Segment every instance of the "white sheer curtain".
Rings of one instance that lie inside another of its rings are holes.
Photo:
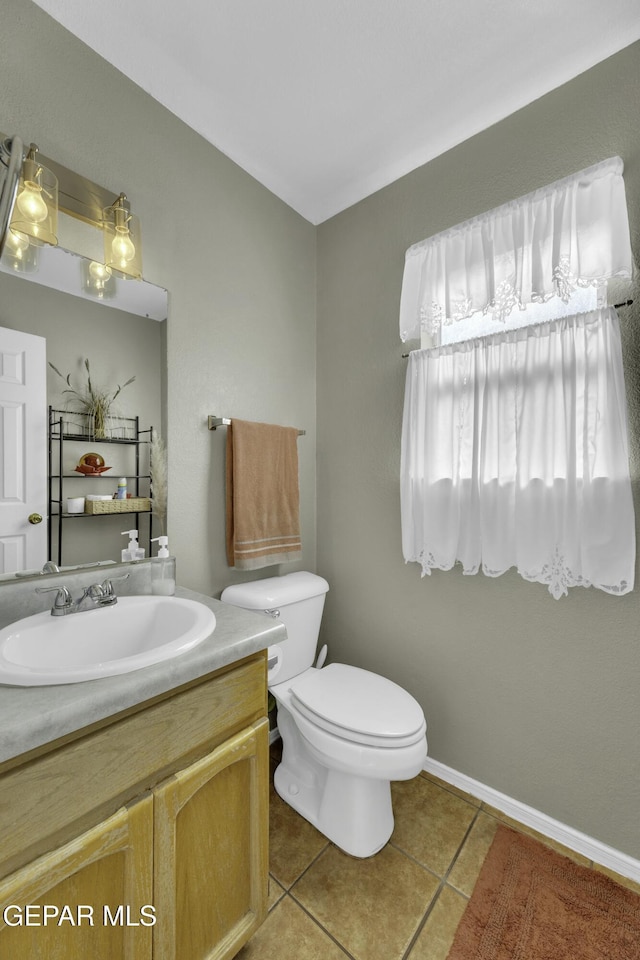
[[[504,321],[514,308],[525,309],[528,304],[557,299],[566,302],[573,291],[582,286],[599,285],[614,277],[630,279],[633,271],[622,159],[614,157],[567,177],[411,246],[406,252],[400,309],[400,336],[403,341],[419,338],[422,332],[437,337],[441,325],[454,323],[475,313],[490,315],[494,320]],[[476,335],[483,335],[481,322]]]
[[[401,480],[402,539],[404,560],[420,562],[424,576],[434,568],[447,570],[460,561],[464,573],[498,576],[514,566],[525,579],[545,583],[556,599],[566,594],[569,586],[593,586],[616,595],[634,589],[635,527],[628,466],[625,394],[618,322],[614,309],[604,309],[494,336],[410,354],[407,374],[402,439]]]

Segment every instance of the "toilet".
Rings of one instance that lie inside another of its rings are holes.
[[[426,722],[420,705],[406,690],[391,681],[367,670],[335,662],[323,667],[325,647],[314,666],[319,630],[328,582],[310,572],[300,572],[230,586],[222,592],[223,602],[278,618],[286,627],[288,638],[268,650],[268,686],[277,703],[278,727],[282,740],[282,760],[273,776],[276,793],[346,853],[362,858],[372,856],[386,844],[394,827],[390,781],[410,779],[420,773],[427,755]]]

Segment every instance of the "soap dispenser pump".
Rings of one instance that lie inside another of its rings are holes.
[[[128,535],[130,539],[126,548],[122,550],[121,556],[122,562],[135,560],[144,559],[145,555],[145,549],[140,547],[137,539],[138,535],[138,529],[132,529],[127,531],[123,531],[121,535]]]
[[[152,560],[151,573],[151,581],[152,593],[155,595],[171,596],[175,594],[176,579],[175,562],[175,558],[170,556],[168,548],[168,536],[160,536],[156,538],[153,538],[151,542],[159,542],[159,547],[157,557]]]
[[[158,558],[162,558],[169,557],[168,542],[168,536],[160,536],[156,538],[152,538],[151,542],[158,542],[159,544],[158,555],[157,553]]]

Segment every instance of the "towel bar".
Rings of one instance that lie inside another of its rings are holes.
[[[208,419],[208,430],[215,430],[219,427],[225,426],[229,426],[232,422],[230,418],[218,417],[209,414]],[[302,436],[306,435],[306,431],[298,429],[298,436]]]

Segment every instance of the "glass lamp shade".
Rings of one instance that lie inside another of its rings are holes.
[[[103,300],[112,299],[116,294],[116,280],[111,269],[104,264],[94,261],[83,260],[81,265],[82,271],[82,288],[87,295],[99,300]]]
[[[14,272],[21,274],[34,273],[38,271],[38,265],[39,253],[38,246],[33,243],[27,235],[17,232],[12,227],[7,230],[2,255],[2,262]]]
[[[27,236],[30,243],[38,245],[44,244],[57,245],[58,195],[58,180],[52,172],[40,164],[37,158],[37,148],[32,145],[23,165],[10,223],[10,229],[14,234]]]
[[[141,237],[139,219],[131,214],[125,196],[121,194],[116,203],[103,211],[104,251],[104,257],[105,265],[112,270],[115,274],[124,278],[142,279]]]

